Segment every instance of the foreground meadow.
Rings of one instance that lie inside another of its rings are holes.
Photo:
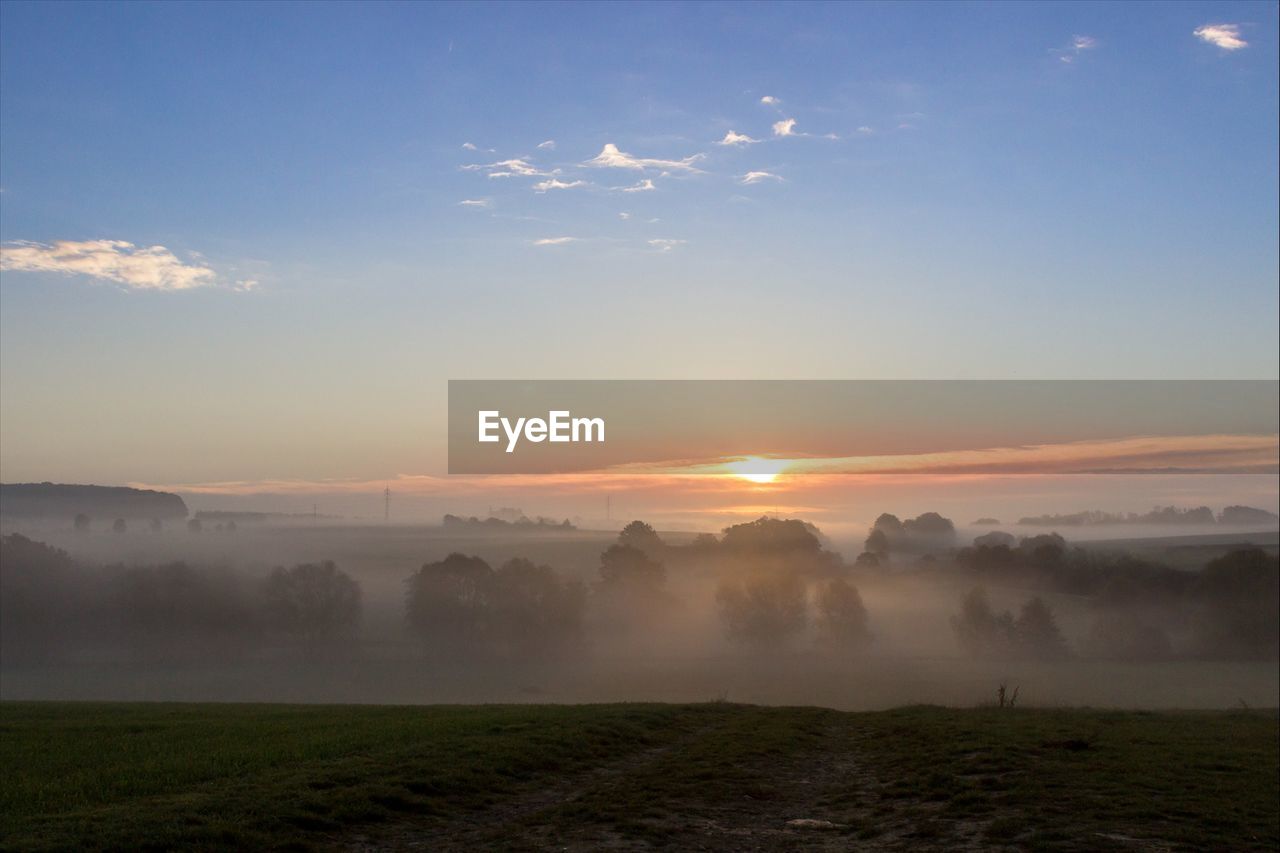
[[[448,849],[850,849],[1275,849],[1280,840],[1277,716],[1271,711],[1157,713],[1077,710],[915,707],[872,713],[733,705],[438,706],[425,707],[47,703],[11,702],[0,705],[0,751],[6,771],[0,793],[0,847],[7,849],[131,848]]]

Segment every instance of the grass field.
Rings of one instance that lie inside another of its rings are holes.
[[[982,848],[1087,850],[1274,849],[1280,844],[1280,729],[1275,712],[1155,713],[1076,710],[911,708],[871,713],[732,705],[460,706],[431,707],[2,703],[0,748],[5,770],[0,796],[0,846],[6,849],[126,848],[391,849],[688,849],[721,850]]]

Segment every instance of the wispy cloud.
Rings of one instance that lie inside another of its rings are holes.
[[[570,189],[578,187],[587,186],[587,182],[580,180],[575,180],[566,182],[555,178],[551,178],[534,184],[533,189],[537,192],[542,193],[549,190]]]
[[[693,164],[704,158],[703,154],[695,154],[679,160],[671,160],[655,158],[640,158],[619,150],[614,143],[606,143],[600,154],[582,164],[589,167],[630,169],[635,170],[658,169],[658,170],[695,172],[699,171]]]
[[[761,96],[760,103],[769,106],[775,106],[780,104],[780,99],[770,95]]]
[[[1193,34],[1205,42],[1212,44],[1225,51],[1234,51],[1242,49],[1248,46],[1248,42],[1240,37],[1240,28],[1238,24],[1220,23],[1216,24],[1206,24],[1196,29]]]
[[[652,191],[656,190],[656,186],[652,180],[647,178],[629,186],[612,188],[618,191],[630,193]]]
[[[487,198],[481,199],[465,199],[457,203],[460,206],[474,208],[488,208],[492,206],[492,201]]]
[[[1066,48],[1054,48],[1049,51],[1056,55],[1061,63],[1072,64],[1078,56],[1084,52],[1095,49],[1097,45],[1097,39],[1087,35],[1074,35]]]
[[[796,135],[794,129],[797,120],[793,118],[789,118],[773,123],[772,129],[775,136],[784,137]]]
[[[117,240],[93,240],[89,241],[56,241],[50,245],[22,240],[0,248],[0,270],[58,273],[68,275],[82,275],[118,283],[130,289],[171,291],[184,290],[216,284],[216,271],[201,263],[184,263],[164,246],[139,247],[129,242]]]
[[[512,176],[533,177],[548,177],[554,175],[556,171],[544,171],[536,167],[523,158],[515,158],[487,164],[475,164],[465,165],[460,168],[465,171],[487,171],[489,177],[508,177]]]
[[[738,178],[739,183],[746,185],[750,185],[759,183],[770,180],[779,181],[785,180],[781,176],[765,171],[750,171]]]
[[[460,147],[465,150],[474,151],[478,150],[476,144],[469,142],[464,142]]]
[[[569,236],[542,238],[532,241],[532,245],[537,246],[554,246],[563,245],[578,241],[580,238]]]
[[[714,144],[724,146],[740,146],[757,143],[759,140],[744,134],[740,134],[733,130],[729,130],[725,135],[723,139]]]
[[[628,220],[631,218],[632,214],[628,212],[619,212],[618,217],[623,220]]]
[[[669,252],[678,246],[686,244],[688,241],[680,239],[658,238],[647,240],[647,244],[661,252]]]
[[[870,135],[874,133],[874,129],[871,127],[866,125],[857,127],[855,132],[862,135]]]
[[[552,139],[549,139],[535,146],[539,149],[546,150],[554,150],[556,147],[556,141]]]

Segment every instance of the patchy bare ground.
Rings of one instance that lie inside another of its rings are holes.
[[[703,851],[881,850],[1015,850],[1023,847],[1012,838],[1004,843],[989,836],[992,826],[1022,823],[1020,811],[1011,805],[980,816],[949,815],[945,799],[898,796],[860,754],[860,745],[876,736],[875,731],[846,725],[844,714],[835,720],[819,720],[782,745],[717,719],[673,743],[645,749],[548,785],[532,787],[459,820],[425,823],[410,821],[337,840],[337,846],[351,851],[508,849],[515,850],[622,851],[664,849]],[[1118,835],[1093,837],[1093,848],[1168,849]],[[722,749],[725,738],[738,739],[733,763],[718,774],[706,746]]]

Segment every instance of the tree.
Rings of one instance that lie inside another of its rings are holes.
[[[722,546],[732,551],[745,552],[755,555],[778,554],[798,555],[803,554],[817,554],[822,552],[822,543],[812,526],[798,519],[779,519],[762,517],[754,521],[731,526],[723,530]]]
[[[830,577],[843,568],[840,556],[824,549],[819,531],[812,525],[797,519],[778,519],[763,517],[754,521],[725,528],[720,547],[721,557],[733,573],[747,571],[759,574],[789,573],[811,577]]]
[[[1191,592],[1197,600],[1196,633],[1201,653],[1208,656],[1225,656],[1250,659],[1276,659],[1280,653],[1280,558],[1255,547],[1232,551],[1208,563],[1195,582]]]
[[[70,634],[84,625],[86,612],[96,600],[97,590],[92,587],[90,579],[65,552],[15,533],[0,537],[0,653],[6,662],[17,660],[39,660],[54,656],[69,644]]]
[[[200,519],[192,518],[187,523],[188,532],[195,534],[201,533],[204,528]]]
[[[153,533],[159,533],[163,531],[163,522],[158,518],[152,518],[150,522],[150,528]]]
[[[903,530],[908,536],[926,539],[934,539],[946,542],[955,539],[955,528],[952,521],[935,512],[927,512],[902,523]]]
[[[626,525],[619,534],[618,544],[635,548],[643,552],[652,558],[659,559],[662,555],[665,548],[665,543],[650,525],[640,520],[635,520]]]
[[[91,521],[90,517],[84,513],[79,513],[74,518],[73,524],[76,531],[85,532],[90,529]]]
[[[125,533],[127,530],[127,524],[124,518],[117,518],[113,523],[112,529],[114,533],[121,534]]]
[[[545,658],[565,651],[580,644],[585,606],[585,589],[579,581],[563,581],[550,566],[536,564],[525,558],[515,558],[502,565],[492,576],[492,591],[490,596],[492,639],[498,652],[509,658]]]
[[[278,566],[266,581],[264,592],[270,624],[273,628],[302,642],[307,649],[313,651],[323,646],[351,636],[359,620],[361,608],[361,591],[358,583],[347,574],[339,570],[331,560],[320,563],[299,564],[287,569]]]
[[[606,585],[612,586],[654,590],[660,587],[665,579],[665,568],[661,563],[651,559],[643,550],[630,545],[616,544],[608,547],[601,555],[600,575]]]
[[[1056,533],[1050,533],[1023,538],[1019,544],[1019,551],[1035,563],[1046,565],[1053,565],[1061,562],[1066,552],[1066,542],[1062,536]]]
[[[992,609],[984,589],[980,587],[970,591],[963,600],[960,613],[950,619],[960,647],[974,657],[988,657],[1006,654],[1011,650],[1014,619],[1008,611],[998,614]]]
[[[864,543],[864,554],[868,554],[878,559],[877,562],[888,557],[891,551],[891,544],[888,536],[882,529],[873,529],[869,534]]]
[[[785,646],[806,627],[808,615],[808,607],[803,580],[793,573],[753,574],[741,580],[722,582],[717,592],[717,600],[728,638],[732,641],[759,650],[779,649]]]
[[[821,587],[816,598],[816,617],[818,644],[832,650],[847,651],[860,650],[870,644],[872,638],[868,626],[867,612],[860,595],[855,587],[842,579],[833,579]]]
[[[441,561],[425,564],[409,578],[406,602],[406,615],[411,627],[436,651],[471,650],[484,645],[490,625],[490,604],[493,570],[483,559],[454,552]]]
[[[228,572],[192,566],[178,562],[152,567],[136,567],[122,571],[117,577],[118,602],[126,636],[141,656],[221,655],[243,649],[258,627],[255,611],[238,578]]]
[[[1041,659],[1057,659],[1067,655],[1067,646],[1050,608],[1040,597],[1033,597],[1024,604],[1014,626],[1013,634],[1017,648],[1025,656]]]
[[[864,545],[864,550],[884,556],[891,551],[898,552],[917,553],[933,551],[950,547],[954,542],[956,535],[953,522],[935,512],[926,512],[913,519],[901,520],[895,515],[884,513],[877,518]]]
[[[1017,540],[1013,535],[1002,531],[992,531],[977,537],[973,540],[974,547],[1000,547],[1011,548],[1015,546]]]
[[[876,553],[869,551],[864,551],[854,560],[854,569],[876,569],[881,567],[881,557]]]

